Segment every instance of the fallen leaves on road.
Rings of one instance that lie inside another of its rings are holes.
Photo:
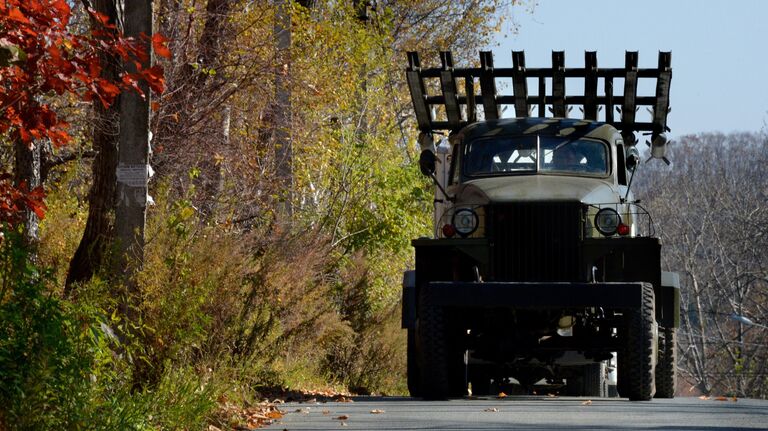
[[[587,400],[581,403],[583,405],[592,405],[592,400]]]
[[[233,425],[242,424],[250,428],[258,428],[272,424],[277,420],[282,419],[284,415],[272,402],[267,401],[248,407],[240,407],[228,401],[226,397],[219,398],[219,408],[217,413],[218,419],[218,423]],[[207,431],[216,431],[221,429],[214,425],[210,425]]]
[[[507,394],[503,392],[500,392],[497,396],[497,398],[506,398],[507,396]]]
[[[712,396],[703,395],[698,397],[701,400],[709,400],[723,402],[730,401],[734,402],[738,402],[738,398],[735,396],[728,397],[724,396],[710,397]]]
[[[488,408],[483,411],[485,412],[496,412],[500,411],[496,408]]]
[[[372,414],[381,414],[385,413],[385,410],[378,409],[374,409],[369,412]]]
[[[552,393],[548,393],[547,396],[549,398],[557,398],[560,397],[556,394]]]
[[[344,421],[349,419],[349,416],[347,415],[341,415],[337,417],[334,419]]]

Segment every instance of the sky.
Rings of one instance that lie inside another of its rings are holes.
[[[565,50],[566,67],[584,67],[584,50],[597,51],[598,67],[623,67],[625,50],[639,50],[639,68],[656,68],[659,51],[671,51],[673,74],[670,96],[672,110],[667,119],[671,137],[703,132],[761,131],[768,122],[768,0],[743,0],[730,2],[707,0],[647,0],[639,1],[617,0],[529,0],[529,4],[512,9],[518,33],[503,31],[495,37],[496,45],[488,48],[494,52],[495,67],[511,67],[511,50],[525,50],[527,67],[550,67],[552,50]]]

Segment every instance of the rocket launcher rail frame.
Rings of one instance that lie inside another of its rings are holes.
[[[515,117],[532,117],[533,105],[538,106],[537,117],[547,117],[547,105],[553,117],[567,117],[572,105],[581,105],[584,120],[598,120],[599,108],[605,108],[605,122],[617,128],[629,143],[635,143],[634,132],[649,132],[655,137],[669,130],[666,123],[669,110],[669,98],[672,73],[670,52],[659,52],[658,68],[638,68],[638,52],[626,51],[624,68],[598,68],[596,52],[585,51],[585,68],[565,68],[563,51],[552,51],[552,68],[526,68],[524,51],[512,51],[513,68],[494,68],[492,52],[480,51],[480,68],[455,68],[451,52],[443,51],[440,55],[442,68],[422,68],[418,52],[408,52],[407,80],[419,129],[426,133],[441,130],[457,131],[467,125],[477,121],[477,104],[481,105],[486,120],[499,119],[501,105],[514,105]],[[637,96],[639,78],[656,79],[655,96]],[[584,95],[566,95],[566,78],[584,78]],[[512,94],[497,94],[496,78],[512,78]],[[640,106],[650,107],[652,122],[636,122],[636,112]],[[439,95],[428,95],[424,79],[439,78]],[[538,90],[536,95],[528,95],[528,78],[537,78]],[[613,82],[615,78],[624,79],[624,89],[621,95],[614,94]],[[431,108],[435,106],[443,106],[446,120],[435,119]],[[599,79],[604,83],[604,95],[598,95]],[[464,81],[464,93],[459,94],[457,82]],[[620,118],[614,118],[614,107],[620,108]],[[480,93],[474,89],[479,82]],[[547,94],[547,79],[551,84]]]

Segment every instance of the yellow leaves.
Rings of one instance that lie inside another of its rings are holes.
[[[497,399],[498,398],[502,399],[507,397],[509,395],[505,394],[507,393],[501,392],[497,395]]]
[[[583,402],[580,404],[586,406],[592,405],[592,400],[587,400]]]

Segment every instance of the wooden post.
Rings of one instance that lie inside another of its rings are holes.
[[[150,90],[147,83],[143,81],[138,84],[144,94],[143,97],[134,91],[128,91],[122,94],[119,101],[119,136],[118,163],[116,172],[117,184],[117,201],[115,217],[116,236],[118,243],[118,252],[117,263],[128,284],[132,284],[131,277],[141,266],[143,259],[144,231],[146,218],[149,143]],[[149,68],[152,58],[152,47],[150,42],[140,37],[142,33],[151,38],[152,33],[152,0],[133,0],[124,4],[124,32],[126,36],[133,37],[140,41],[149,55],[141,67]],[[135,65],[131,62],[126,62],[127,72],[136,72]]]
[[[290,133],[291,122],[290,85],[290,59],[291,33],[290,0],[276,0],[275,17],[273,29],[273,35],[275,39],[277,58],[275,74],[275,101],[272,108],[276,165],[276,176],[282,188],[282,196],[285,212],[290,215],[293,211],[292,205],[293,193],[293,162],[292,145]]]

